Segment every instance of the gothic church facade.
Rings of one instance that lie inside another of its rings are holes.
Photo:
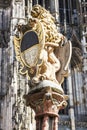
[[[15,34],[16,28],[16,27],[20,21],[24,22],[26,23],[31,16],[30,11],[31,13],[32,7],[33,5],[38,4],[39,4],[51,12],[51,14],[55,17],[57,26],[59,31],[72,41],[72,57],[70,65],[70,74],[68,78],[67,77],[62,85],[62,86],[65,92],[65,93],[69,95],[68,105],[66,109],[60,111],[59,129],[62,130],[86,130],[87,128],[87,73],[87,0],[4,0],[0,0],[0,130],[35,130],[35,126],[34,111],[29,107],[25,107],[25,102],[23,98],[23,95],[28,93],[29,88],[28,83],[28,79],[24,77],[19,74],[20,65],[16,59],[15,56],[14,48],[13,43],[13,38]]]

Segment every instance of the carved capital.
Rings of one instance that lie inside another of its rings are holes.
[[[63,91],[61,87],[61,86],[58,85],[51,81],[45,80],[40,83],[29,92],[27,96],[26,94],[24,97],[26,100],[26,104],[27,106],[31,106],[34,110],[36,114],[35,118],[36,120],[36,130],[40,130],[38,129],[42,128],[42,130],[47,130],[51,128],[49,127],[53,127],[53,129],[57,130],[58,126],[57,127],[58,123],[58,114],[59,110],[65,108],[67,104],[66,99],[67,96],[63,94],[65,93]]]
[[[31,90],[28,94],[29,95],[25,95],[24,97],[26,100],[26,105],[29,106],[29,105],[33,108],[36,113],[36,116],[41,116],[46,114],[51,115],[55,115],[56,117],[59,110],[60,109],[64,109],[62,108],[66,107],[67,103],[66,102],[66,97],[68,96],[64,95],[64,93],[61,87],[61,86],[58,85],[53,82],[46,80],[45,80],[39,84]]]

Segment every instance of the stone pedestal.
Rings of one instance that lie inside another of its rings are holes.
[[[45,80],[41,82],[33,88],[32,88],[28,94],[29,95],[25,95],[24,97],[26,100],[26,104],[27,106],[31,106],[31,108],[33,108],[36,114],[35,118],[36,120],[36,130],[58,130],[58,121],[59,117],[58,114],[59,110],[64,108],[67,105],[66,100],[67,96],[63,94],[65,93],[63,91],[61,87],[61,86],[53,82],[48,80]]]

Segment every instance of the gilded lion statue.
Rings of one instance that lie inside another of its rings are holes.
[[[38,83],[43,80],[50,80],[56,83],[61,84],[66,76],[68,75],[68,65],[70,61],[71,57],[71,43],[69,42],[65,36],[58,32],[57,26],[56,26],[54,17],[51,15],[49,11],[39,5],[34,5],[31,11],[31,16],[32,16],[29,20],[26,25],[20,25],[19,23],[18,27],[19,35],[14,37],[14,41],[16,56],[19,61],[22,65],[21,72],[23,74],[27,74],[30,79],[33,83]],[[25,46],[25,42],[27,47],[27,49]],[[23,47],[26,49],[24,51]]]

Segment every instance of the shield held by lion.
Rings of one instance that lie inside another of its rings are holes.
[[[34,76],[36,72],[36,68],[37,64],[41,64],[42,63],[42,59],[40,59],[41,52],[44,47],[45,43],[45,37],[44,32],[43,25],[38,21],[36,24],[35,28],[34,28],[31,30],[26,31],[21,38],[17,38],[15,35],[14,40],[14,41],[16,56],[17,60],[21,63],[22,67],[21,66],[20,73],[22,74],[26,74],[30,77],[33,77]]]

